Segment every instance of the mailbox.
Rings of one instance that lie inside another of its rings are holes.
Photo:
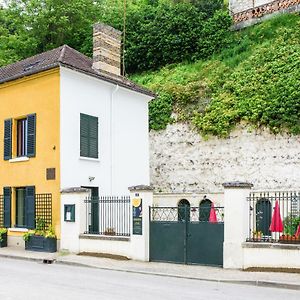
[[[64,221],[67,222],[75,222],[75,204],[65,204],[64,207]]]

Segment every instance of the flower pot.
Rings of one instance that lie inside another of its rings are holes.
[[[28,241],[25,241],[25,250],[35,251],[40,252],[48,252],[52,253],[57,251],[57,239],[55,238],[46,238],[42,236],[33,235],[29,237]]]
[[[7,233],[3,233],[2,236],[2,241],[0,241],[0,248],[5,247],[7,247]]]

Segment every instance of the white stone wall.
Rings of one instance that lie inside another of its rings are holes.
[[[267,244],[263,247],[259,247],[259,245],[246,245],[249,243],[243,243],[244,256],[244,260],[243,269],[252,268],[300,268],[300,247],[297,245],[293,245]]]
[[[230,11],[234,14],[250,9],[256,7],[273,2],[273,0],[230,0],[229,3],[229,7]]]
[[[211,193],[223,191],[222,183],[230,181],[245,181],[253,183],[256,190],[300,190],[300,136],[280,135],[275,136],[266,130],[249,132],[246,128],[240,128],[231,133],[230,137],[226,139],[211,138],[206,141],[196,132],[190,129],[188,125],[180,124],[168,125],[167,130],[150,132],[151,181],[157,192],[172,193]]]

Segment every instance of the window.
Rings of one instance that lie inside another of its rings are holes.
[[[4,226],[8,228],[13,224],[17,227],[32,229],[36,228],[35,227],[35,186],[28,186],[24,187],[20,187],[13,189],[10,187],[3,187],[4,203]],[[13,217],[12,214],[12,201],[15,205],[13,206],[15,207]],[[15,190],[15,192],[11,193]],[[14,195],[14,197],[11,196]]]
[[[98,118],[84,114],[80,114],[80,156],[83,157],[94,158],[98,158]]]
[[[17,120],[17,157],[26,156],[27,156],[27,119],[19,119],[21,120]]]
[[[16,191],[16,227],[25,227],[25,188],[17,188]]]
[[[36,148],[36,114],[30,114],[25,118],[13,120],[14,119],[8,119],[4,121],[4,160],[9,160],[14,157],[23,157],[21,156],[33,157],[35,156]],[[13,137],[13,132],[15,133]]]

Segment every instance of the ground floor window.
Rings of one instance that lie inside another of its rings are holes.
[[[25,194],[26,196],[25,188],[16,188],[16,227],[24,227],[26,226],[25,221]]]

